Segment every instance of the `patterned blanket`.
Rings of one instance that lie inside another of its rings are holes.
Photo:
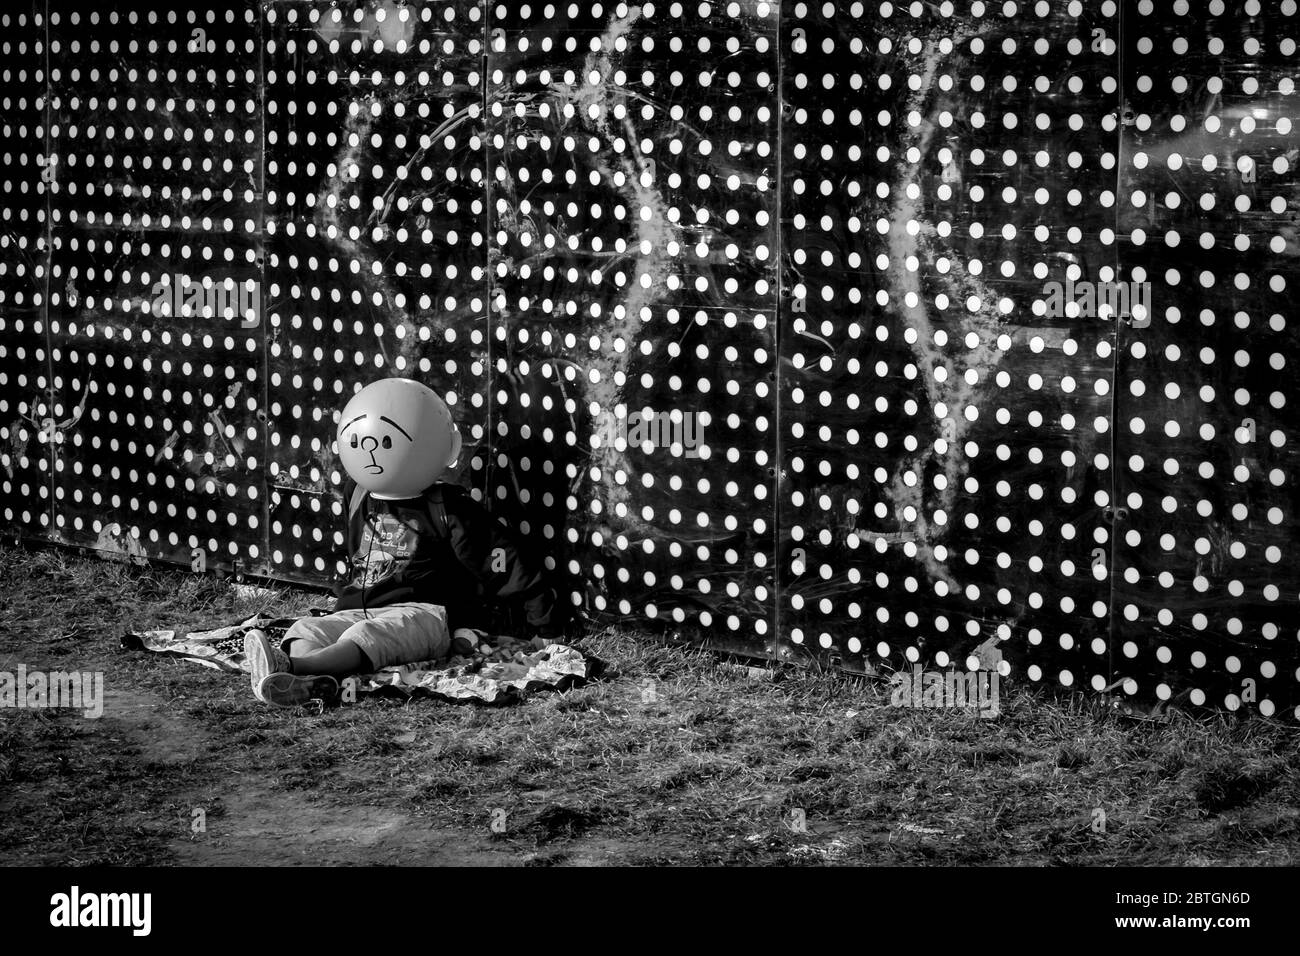
[[[435,661],[388,667],[375,673],[357,676],[357,693],[431,697],[451,702],[512,703],[537,690],[562,690],[596,676],[599,662],[574,647],[540,640],[524,641],[506,636],[487,636],[471,654]],[[249,629],[260,628],[275,645],[297,618],[256,615],[237,623],[207,631],[185,633],[182,637],[175,630],[148,630],[123,634],[123,649],[164,653],[223,671],[247,673],[242,646],[244,635]]]

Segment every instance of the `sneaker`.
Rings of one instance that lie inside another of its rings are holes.
[[[255,696],[261,701],[281,707],[292,707],[304,705],[312,701],[331,702],[339,696],[339,683],[334,677],[325,675],[311,676],[300,676],[283,672],[276,672],[266,675],[254,689]]]
[[[288,655],[270,643],[263,631],[254,627],[246,633],[244,640],[244,652],[250,674],[250,683],[255,693],[265,677],[273,673],[292,673],[292,667]]]
[[[332,676],[299,676],[292,673],[290,659],[282,650],[273,646],[262,631],[254,628],[245,635],[244,648],[250,671],[250,681],[255,697],[261,701],[283,707],[299,706],[313,700],[330,701],[338,697],[340,684]]]

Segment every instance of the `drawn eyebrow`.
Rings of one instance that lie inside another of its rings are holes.
[[[347,422],[340,431],[346,431],[348,427],[349,427],[356,422],[364,418],[368,417],[368,413],[363,413],[355,417]]]
[[[403,434],[407,439],[413,443],[413,438],[395,422],[386,416],[380,416],[381,420],[391,425]]]

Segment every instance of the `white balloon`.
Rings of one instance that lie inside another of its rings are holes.
[[[341,463],[354,481],[378,499],[391,500],[417,497],[458,461],[462,442],[449,408],[431,389],[421,383],[406,378],[388,378],[368,384],[348,402],[340,418],[337,439]]]

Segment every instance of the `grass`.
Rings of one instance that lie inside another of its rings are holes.
[[[0,668],[104,670],[109,701],[100,721],[61,711],[0,711],[0,863],[362,862],[816,864],[1294,864],[1300,861],[1300,734],[1279,723],[1228,715],[1209,719],[1173,712],[1154,720],[1124,716],[1096,697],[1035,695],[1004,681],[1001,717],[979,721],[968,712],[892,709],[888,686],[833,672],[751,668],[623,626],[597,630],[583,644],[611,666],[604,679],[503,709],[371,699],[318,714],[269,710],[252,699],[244,680],[183,662],[118,649],[124,629],[213,627],[269,605],[288,614],[322,602],[322,596],[286,587],[267,602],[249,603],[222,580],[47,551],[0,550]]]

